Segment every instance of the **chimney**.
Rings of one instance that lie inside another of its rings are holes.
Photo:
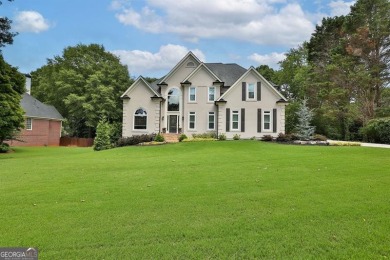
[[[31,95],[31,75],[29,74],[25,74],[26,80],[25,86],[26,90],[26,93],[30,95]]]

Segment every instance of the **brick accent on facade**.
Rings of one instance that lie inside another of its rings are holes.
[[[18,135],[17,139],[24,141],[23,142],[12,140],[14,141],[7,142],[12,146],[59,146],[60,142],[61,132],[61,125],[62,125],[61,121],[52,120],[44,119],[35,119],[35,117],[32,121],[32,130],[23,129],[19,135]]]

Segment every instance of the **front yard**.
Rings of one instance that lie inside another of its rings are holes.
[[[41,259],[194,259],[217,258],[291,258],[304,259],[311,258],[378,259],[390,257],[390,149],[354,147],[304,146],[283,145],[253,141],[225,141],[217,142],[181,143],[158,146],[119,148],[95,153],[91,148],[16,148],[14,153],[0,155],[0,228],[1,232],[0,243],[1,247],[38,247]]]

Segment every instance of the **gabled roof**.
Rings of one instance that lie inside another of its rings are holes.
[[[189,81],[190,81],[191,77],[195,75],[201,68],[205,68],[207,72],[211,73],[210,74],[215,80],[222,81],[216,74],[207,67],[204,63],[200,63],[198,67],[189,74],[182,82]]]
[[[169,77],[177,70],[188,57],[192,57],[193,59],[199,63],[201,63],[201,62],[191,51],[189,52],[188,52],[186,56],[179,61],[176,65],[166,76],[161,79],[158,83],[159,84],[165,81],[166,82]]]
[[[232,86],[247,70],[237,64],[233,64],[213,63],[205,63],[206,66],[223,82],[225,86]]]
[[[233,86],[236,86],[238,82],[241,82],[245,76],[247,76],[250,72],[254,72],[257,76],[261,78],[263,82],[265,82],[268,87],[282,100],[287,101],[287,100],[278,90],[274,88],[274,86],[268,81],[252,66],[240,77],[239,77],[233,85],[221,96],[220,97],[217,101],[219,101],[225,98],[225,97],[233,88]]]
[[[131,89],[140,81],[144,83],[157,97],[161,97],[160,93],[153,88],[142,76],[139,76],[135,81],[121,96],[121,98],[124,98]]]
[[[25,92],[22,96],[21,105],[24,111],[25,111],[25,116],[27,117],[40,118],[48,119],[63,120],[63,118],[61,115],[54,106],[44,104],[35,98],[30,95],[26,93]]]

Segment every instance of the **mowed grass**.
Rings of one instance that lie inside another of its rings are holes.
[[[335,259],[385,259],[390,257],[390,150],[377,148],[300,146],[281,145],[256,141],[227,141],[219,142],[180,143],[161,146],[139,147],[127,147],[98,152],[88,148],[16,148],[14,154],[0,154],[0,247],[35,247],[39,249],[40,259],[218,259],[222,258]]]

